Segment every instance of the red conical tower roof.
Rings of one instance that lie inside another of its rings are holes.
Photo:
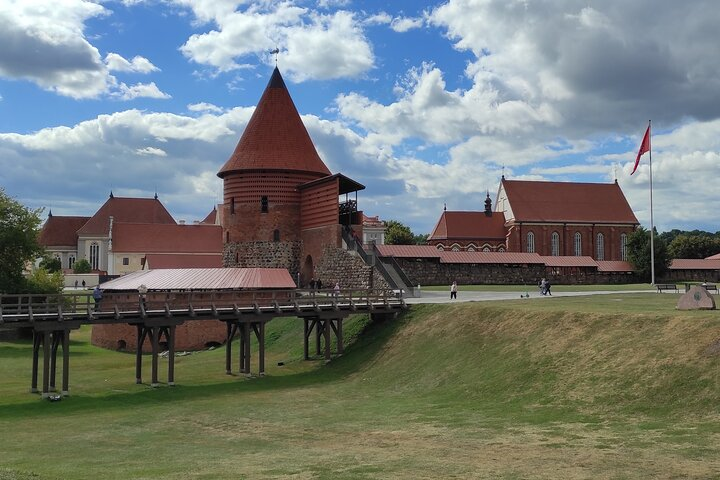
[[[263,170],[286,170],[316,173],[321,176],[330,175],[330,171],[320,158],[291,98],[279,71],[276,67],[264,92],[233,154],[217,174],[222,178],[234,171]]]

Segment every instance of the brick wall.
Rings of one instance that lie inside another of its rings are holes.
[[[513,226],[510,230],[508,241],[508,250],[515,252],[528,252],[527,237],[529,232],[534,233],[535,245],[535,251],[541,255],[548,256],[552,255],[551,238],[553,232],[557,232],[559,236],[559,255],[564,256],[574,256],[574,240],[576,232],[581,234],[581,247],[583,256],[589,256],[597,260],[597,235],[602,233],[604,240],[604,260],[622,260],[620,244],[622,233],[628,235],[634,231],[633,226],[581,225],[571,225],[557,224],[543,225],[524,224]]]
[[[367,266],[361,258],[355,254],[339,248],[329,246],[324,249],[321,261],[316,267],[316,278],[321,280],[324,288],[332,288],[336,282],[339,282],[341,289],[365,289],[369,288],[380,289],[389,289],[388,285],[382,277],[373,267]]]
[[[635,275],[622,273],[615,274],[609,273],[599,273],[593,268],[575,268],[552,272],[543,265],[517,266],[497,264],[453,264],[441,263],[436,259],[420,259],[396,258],[397,262],[415,285],[450,285],[454,280],[461,284],[536,285],[540,279],[544,277],[550,279],[553,284],[617,284],[634,283]]]
[[[275,204],[270,201],[267,212],[262,212],[259,200],[256,204],[236,204],[234,208],[235,213],[231,213],[228,205],[223,205],[223,238],[225,242],[245,242],[261,240],[273,241],[275,230],[279,231],[280,241],[299,241],[300,223],[300,204]]]
[[[408,276],[415,286],[420,285],[450,285],[454,280],[461,284],[535,284],[544,274],[544,265],[523,267],[519,266],[508,266],[496,264],[453,264],[441,263],[436,259],[411,259],[395,258],[398,263]]]
[[[223,255],[223,267],[255,268],[285,268],[294,276],[300,269],[300,257],[302,242],[298,241],[282,241],[278,242],[266,241],[249,241],[225,243]]]

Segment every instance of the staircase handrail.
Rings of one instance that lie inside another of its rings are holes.
[[[375,256],[379,259],[381,264],[387,258],[389,263],[393,266],[401,280],[410,288],[413,288],[414,286],[413,282],[409,278],[396,260],[394,256],[383,256],[375,244],[373,244],[373,249]]]
[[[352,250],[358,253],[365,263],[367,265],[376,268],[380,273],[384,279],[392,289],[401,289],[401,285],[400,287],[387,270],[386,266],[381,262],[373,262],[371,256],[367,254],[362,246],[350,232],[351,228],[347,226],[342,229],[342,236],[346,243],[349,250]],[[406,287],[410,287],[409,283]]]

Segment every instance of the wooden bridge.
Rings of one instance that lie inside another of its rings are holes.
[[[336,336],[337,354],[343,353],[343,319],[354,313],[368,313],[374,316],[393,316],[407,308],[404,301],[385,291],[343,291],[339,293],[296,290],[271,290],[205,291],[180,291],[154,292],[146,294],[106,293],[97,307],[90,295],[0,295],[0,330],[27,328],[32,330],[33,346],[31,392],[38,393],[39,356],[42,348],[42,397],[46,398],[56,389],[57,353],[62,347],[62,396],[69,395],[69,333],[83,325],[128,324],[137,327],[136,364],[136,383],[142,383],[142,352],[145,341],[149,341],[151,346],[151,386],[157,387],[160,346],[163,339],[168,351],[167,385],[174,385],[175,328],[186,321],[220,320],[227,324],[226,355],[226,373],[232,374],[232,340],[239,337],[239,372],[250,375],[251,341],[253,333],[258,341],[258,374],[265,375],[265,324],[276,317],[300,317],[304,322],[304,358],[309,360],[310,338],[315,332],[316,354],[331,359],[331,336]]]

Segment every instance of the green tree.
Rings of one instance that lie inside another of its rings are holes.
[[[42,209],[31,210],[10,197],[0,187],[0,293],[23,293],[25,286],[25,281],[23,277],[23,271],[27,262],[33,261],[44,253],[44,249],[38,242],[38,238],[41,221],[40,216]]]
[[[82,274],[91,273],[92,268],[89,262],[85,259],[79,259],[74,263],[73,268],[73,272],[76,274]]]
[[[26,289],[29,293],[42,294],[40,293],[53,294],[57,294],[62,292],[64,285],[64,277],[60,271],[50,272],[43,268],[37,268],[26,280]]]
[[[415,238],[410,228],[398,221],[394,220],[389,220],[386,222],[385,237],[385,243],[389,245],[411,245],[415,243]]]
[[[632,265],[639,280],[644,281],[651,281],[651,256],[650,233],[647,229],[641,227],[627,237],[627,243],[628,260]],[[667,244],[654,232],[655,273],[656,279],[662,277],[668,270],[670,263],[670,258],[668,252]]]
[[[668,247],[670,258],[702,259],[713,255],[720,252],[720,239],[712,236],[704,235],[700,235],[680,234],[674,238]]]
[[[59,272],[62,270],[61,261],[59,258],[55,257],[45,256],[39,265],[40,268],[44,268],[46,270],[50,273]]]
[[[414,243],[417,245],[426,245],[429,234],[421,234],[417,235],[414,235]]]

